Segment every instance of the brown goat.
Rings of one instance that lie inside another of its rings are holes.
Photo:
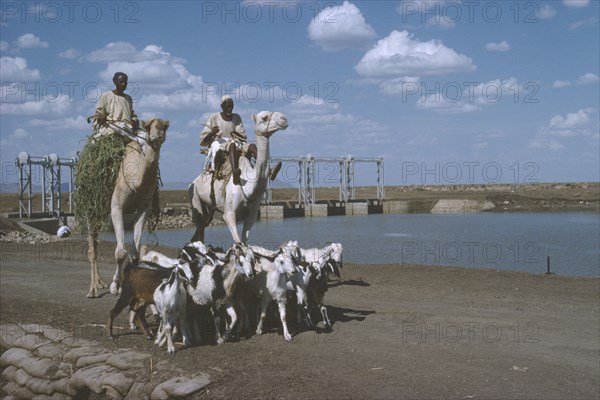
[[[144,315],[146,306],[150,304],[154,304],[154,292],[164,279],[168,279],[174,268],[165,268],[151,262],[141,262],[135,265],[131,264],[127,265],[124,271],[124,276],[121,288],[121,292],[116,304],[110,312],[109,320],[108,324],[109,338],[113,340],[113,323],[114,319],[125,307],[129,306],[136,313],[136,318],[140,324],[147,338],[152,339],[152,335]]]

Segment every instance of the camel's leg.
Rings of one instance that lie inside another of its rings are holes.
[[[89,291],[86,297],[93,298],[97,297],[99,288],[105,288],[108,286],[100,279],[97,267],[97,233],[88,233],[88,259],[91,264],[91,281]]]
[[[210,212],[203,207],[202,203],[195,192],[194,184],[189,185],[188,194],[191,200],[192,220],[196,228],[196,230],[191,240],[192,242],[196,241],[200,241],[204,242],[204,235],[205,227],[209,224],[212,217],[210,214]]]
[[[239,235],[236,222],[236,216],[234,211],[228,210],[223,213],[223,218],[229,229],[233,239],[234,239],[235,243],[242,243],[242,241]]]
[[[117,264],[117,268],[113,277],[110,287],[110,291],[113,295],[117,295],[123,278],[123,268],[128,256],[125,247],[125,235],[123,219],[123,211],[121,207],[113,206],[111,209],[111,216],[117,244],[115,252],[115,259]]]
[[[137,215],[134,224],[134,242],[136,253],[136,258],[139,258],[139,253],[142,235],[144,226],[146,222],[147,218],[151,211],[151,206],[142,212]]]
[[[259,210],[253,211],[255,212],[250,211],[246,217],[244,221],[242,233],[242,242],[244,243],[248,243],[250,231],[256,221],[257,217],[257,211]]]

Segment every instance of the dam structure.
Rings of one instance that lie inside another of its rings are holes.
[[[271,165],[282,161],[282,169],[287,179],[297,186],[297,198],[294,200],[274,202],[272,194],[273,190],[271,181],[269,181],[265,197],[261,206],[259,219],[277,219],[291,217],[311,217],[341,215],[364,215],[384,212],[385,189],[384,180],[384,159],[380,157],[373,158],[348,156],[338,157],[317,157],[310,155],[295,157],[270,157]],[[372,198],[357,199],[355,181],[357,164],[375,164],[376,172],[371,185],[377,189]],[[339,189],[339,195],[337,200],[327,199],[318,199],[316,195],[317,174],[321,167],[325,167],[327,174],[327,182],[336,184]]]

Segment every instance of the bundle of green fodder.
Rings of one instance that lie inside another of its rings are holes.
[[[113,135],[108,135],[88,141],[78,156],[78,160],[75,169],[75,190],[74,197],[76,221],[82,231],[99,232],[110,228],[111,200],[117,178],[125,153],[126,144],[121,136]],[[152,201],[152,211],[148,217],[146,227],[149,232],[154,232],[159,222],[160,212],[158,186]]]
[[[75,188],[74,197],[76,222],[82,231],[99,232],[106,229],[110,226],[111,200],[117,177],[125,152],[125,144],[122,138],[115,135],[108,135],[88,141],[78,156],[78,160],[75,167]]]

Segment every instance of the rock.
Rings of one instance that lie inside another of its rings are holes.
[[[52,343],[50,340],[41,335],[37,333],[27,333],[13,342],[13,347],[20,347],[28,350],[33,351],[42,346],[44,346]]]
[[[128,393],[134,382],[135,381],[131,378],[126,377],[123,373],[117,372],[107,377],[102,383],[104,387],[108,386],[114,389],[123,397]]]
[[[110,353],[103,353],[105,354],[100,354],[87,356],[83,356],[78,359],[76,363],[76,367],[79,368],[85,367],[90,365],[102,363],[112,356],[112,354]]]
[[[13,347],[14,347],[14,342],[21,337],[26,333],[22,328],[15,324],[4,324],[4,323],[0,325],[0,346],[7,349]]]
[[[23,349],[15,347],[12,347],[4,352],[0,357],[0,367],[6,367],[12,365],[16,367],[20,368],[24,360],[28,359],[30,358],[30,354],[28,350]]]
[[[34,352],[35,356],[43,358],[58,359],[62,360],[63,356],[67,350],[66,347],[53,343],[49,343],[44,345],[37,348]]]
[[[87,346],[83,347],[76,347],[70,350],[64,355],[63,360],[75,364],[78,362],[79,358],[84,357],[93,356],[107,352],[105,349],[97,346]]]
[[[176,377],[162,383],[155,388],[151,395],[151,399],[162,400],[172,398],[184,398],[206,387],[210,382],[209,376],[206,374],[201,374],[192,378],[182,377]]]
[[[33,392],[37,394],[44,394],[50,396],[54,393],[54,388],[52,382],[45,379],[35,378],[37,377],[32,377],[25,386]]]
[[[54,379],[56,375],[59,370],[60,362],[47,358],[42,358],[38,359],[34,357],[28,357],[22,361],[21,366],[27,373],[34,377],[46,379]]]
[[[22,369],[18,369],[14,374],[13,379],[12,379],[17,385],[21,386],[25,386],[27,383],[32,377],[27,372]]]
[[[108,365],[112,366],[121,370],[125,370],[135,368],[144,368],[146,359],[147,360],[153,357],[149,354],[146,354],[133,351],[127,351],[122,353],[116,354],[110,357],[106,362]]]
[[[148,394],[151,388],[149,388],[147,384],[143,382],[135,382],[129,390],[128,395],[124,398],[127,400],[131,400],[148,399]]]
[[[70,378],[69,385],[77,391],[86,387],[93,391],[95,393],[99,394],[103,392],[102,383],[106,377],[115,372],[115,369],[107,365],[102,364],[83,368],[79,370]]]
[[[10,365],[4,369],[0,375],[3,380],[6,381],[10,381],[14,380],[13,376],[14,378],[15,373],[18,369],[17,367]]]
[[[477,212],[489,210],[495,208],[494,204],[489,201],[462,200],[460,199],[440,199],[435,205],[431,211],[433,213],[454,213]]]
[[[9,395],[13,396],[17,399],[24,400],[32,399],[35,397],[35,393],[31,392],[28,388],[20,386],[13,382],[9,382],[9,383],[2,387],[2,391],[3,391]]]
[[[54,392],[56,392],[64,394],[71,397],[75,396],[78,392],[70,386],[70,377],[66,377],[52,382]]]
[[[45,336],[49,339],[55,342],[61,342],[65,340],[65,339],[73,336],[72,334],[66,331],[59,329],[54,328],[52,327],[48,327],[44,332]]]

